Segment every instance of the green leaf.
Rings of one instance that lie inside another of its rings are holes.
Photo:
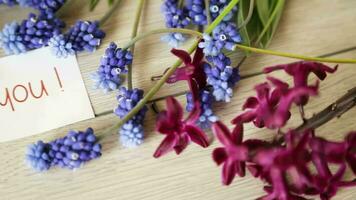
[[[90,0],[90,6],[89,7],[90,11],[93,11],[99,2],[101,0]]]
[[[237,25],[239,26],[245,21],[248,14],[249,8],[249,0],[240,0],[239,6],[239,10],[237,20]],[[248,33],[247,28],[248,27],[244,26],[239,29],[241,30],[239,30],[242,37],[243,41],[244,44],[250,46],[251,44],[250,38]]]
[[[268,18],[263,19],[267,21],[262,25],[264,26],[262,30],[257,39],[256,44],[261,47],[265,48],[268,46],[272,39],[274,35],[281,17],[283,9],[285,2],[285,0],[271,0],[269,1],[269,5],[273,5],[267,10],[269,10],[268,14]],[[260,19],[262,18],[262,14],[259,14]],[[265,11],[266,10],[262,11],[265,12]]]
[[[93,11],[96,7],[100,1],[101,0],[90,0],[90,11]],[[108,5],[111,6],[113,5],[111,4],[113,4],[115,0],[107,0]]]
[[[256,6],[257,11],[259,15],[259,17],[261,21],[264,26],[266,25],[270,15],[270,5],[269,0],[256,0],[255,4]]]

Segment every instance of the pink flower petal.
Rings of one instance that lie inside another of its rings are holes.
[[[176,141],[176,146],[175,144],[174,149],[177,155],[179,155],[187,146],[189,142],[189,139],[187,135],[185,134],[183,134],[179,139],[177,143]]]
[[[166,99],[167,109],[167,116],[169,120],[174,121],[180,121],[183,117],[183,109],[179,102],[174,98],[173,97],[169,97]]]
[[[201,64],[202,61],[204,57],[203,49],[202,49],[198,47],[195,52],[194,59],[193,57],[193,62],[192,64],[196,66]]]
[[[170,135],[167,135],[156,150],[153,156],[156,158],[158,158],[163,155],[167,153],[172,150],[176,143],[176,139],[174,135],[172,134],[168,134]]]
[[[189,125],[188,124],[185,128],[185,129],[191,140],[193,142],[205,148],[209,146],[208,138],[207,137],[203,131],[199,128],[195,126]]]
[[[222,123],[222,122],[218,121],[212,124],[212,130],[218,139],[223,145],[228,146],[233,145],[233,144],[229,129]]]
[[[241,124],[236,124],[235,128],[233,130],[231,138],[233,142],[237,145],[242,143],[243,139],[243,125]]]
[[[228,161],[224,163],[223,167],[222,176],[222,180],[224,185],[230,185],[232,182],[235,176],[236,172],[236,168],[234,163]]]
[[[222,163],[226,161],[228,156],[226,150],[225,152],[225,148],[221,147],[217,148],[215,148],[212,153],[213,160],[214,160],[217,165],[221,165]]]
[[[171,52],[173,54],[181,59],[184,63],[186,65],[190,63],[191,63],[191,58],[188,52],[187,52],[183,50],[176,49],[172,49]]]

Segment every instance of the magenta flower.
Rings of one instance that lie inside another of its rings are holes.
[[[286,143],[286,147],[278,146],[271,148],[260,150],[253,159],[257,165],[261,167],[262,171],[262,178],[272,185],[269,190],[265,190],[269,193],[261,199],[279,199],[283,200],[296,199],[304,199],[290,192],[293,192],[301,194],[312,185],[312,175],[308,168],[308,164],[311,160],[311,156],[307,148],[308,146],[308,142],[312,134],[311,131],[305,133],[300,137],[298,137],[296,132],[291,131],[285,136]],[[288,184],[287,178],[287,174],[289,175],[291,184]]]
[[[184,62],[184,66],[177,69],[172,76],[171,75],[167,81],[167,83],[174,83],[178,81],[185,80],[187,81],[191,92],[192,92],[194,100],[195,101],[199,99],[199,92],[200,90],[205,88],[206,84],[206,75],[204,71],[204,67],[203,66],[204,62],[203,60],[204,56],[203,52],[201,48],[197,48],[195,52],[195,54],[193,60],[191,58],[189,53],[185,51],[176,49],[172,49],[171,52],[178,57]]]
[[[223,184],[228,185],[232,182],[236,174],[241,177],[245,176],[245,171],[246,161],[248,161],[248,151],[254,151],[267,145],[267,143],[261,140],[247,140],[243,142],[243,125],[241,124],[236,125],[232,133],[229,130],[222,122],[218,121],[212,125],[212,130],[220,142],[224,147],[215,148],[212,154],[213,160],[219,165],[223,164],[222,175],[222,180]]]
[[[222,176],[222,180],[223,184],[228,185],[232,182],[236,174],[242,177],[245,176],[245,162],[248,157],[248,150],[246,146],[242,145],[243,135],[243,130],[242,125],[236,126],[232,133],[229,130],[222,122],[218,121],[212,125],[212,129],[214,133],[218,139],[224,146],[224,147],[215,148],[212,154],[213,160],[220,166],[223,162]]]
[[[324,80],[326,77],[328,72],[329,73],[334,73],[337,69],[337,65],[333,68],[331,68],[321,63],[315,62],[301,61],[300,61],[292,63],[279,65],[265,68],[264,71],[265,73],[269,73],[274,71],[283,69],[283,70],[294,78],[294,86],[297,87],[307,87],[308,85],[308,77],[310,73],[314,73],[320,80]],[[305,105],[308,101],[308,96],[303,96],[296,99],[295,102],[298,105]]]
[[[255,125],[260,128],[265,127],[272,129],[283,127],[290,118],[290,113],[289,111],[293,103],[297,99],[303,96],[309,96],[317,94],[318,87],[318,83],[313,86],[309,86],[290,88],[289,89],[288,84],[278,79],[271,77],[266,78],[272,83],[272,85],[266,82],[255,86],[255,89],[257,93],[257,97],[249,97],[243,106],[243,110],[248,110],[232,120],[233,124],[245,123],[253,121]]]
[[[179,154],[186,148],[190,141],[191,141],[205,148],[209,145],[208,139],[204,132],[195,124],[196,120],[199,118],[200,114],[199,106],[195,106],[194,110],[190,114],[187,119],[183,120],[183,108],[176,99],[172,97],[168,97],[166,101],[167,106],[167,110],[162,111],[159,115],[156,124],[156,130],[161,133],[166,135],[165,139],[161,143],[155,152],[153,157],[157,158],[167,153],[172,150],[175,150],[176,154]]]

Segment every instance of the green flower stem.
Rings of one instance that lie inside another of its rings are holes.
[[[99,24],[101,26],[103,26],[112,15],[119,6],[119,5],[121,2],[121,0],[115,0],[115,2],[111,7],[109,11],[100,19]]]
[[[205,2],[205,6],[207,18],[207,24],[209,25],[211,22],[210,7],[210,0],[204,0]]]
[[[105,134],[109,134],[112,130],[116,130],[117,129],[139,112],[146,104],[157,92],[164,84],[166,81],[182,63],[182,61],[181,60],[177,60],[169,69],[166,73],[146,94],[143,99],[139,101],[137,105],[124,117],[123,117],[119,122],[109,129],[110,131],[103,133]],[[207,27],[206,32],[208,34],[210,34],[213,30],[223,19],[233,8],[239,1],[240,0],[231,0],[231,1],[225,8],[219,16]],[[197,48],[199,41],[198,39],[188,50],[190,54]]]
[[[70,6],[72,2],[75,2],[71,0],[66,0],[64,4],[63,4],[61,8],[58,8],[60,9],[56,11],[55,16],[58,17],[62,16],[65,10]]]
[[[134,23],[131,35],[131,40],[137,36],[138,27],[142,13],[143,9],[143,6],[145,2],[145,0],[139,0]],[[133,88],[132,77],[132,64],[131,64],[129,65],[128,66],[128,72],[127,77],[128,85],[127,85],[129,90],[131,90]],[[133,56],[134,53],[135,45],[132,45],[130,49],[130,50]]]
[[[135,44],[135,43],[152,35],[166,33],[181,33],[185,34],[194,35],[200,38],[204,35],[203,34],[197,31],[188,29],[176,28],[165,28],[163,29],[158,29],[147,32],[137,36],[128,42],[122,49],[125,50],[129,48]]]
[[[326,62],[329,63],[347,63],[351,64],[352,63],[356,63],[356,59],[348,59],[330,58],[310,57],[302,55],[293,54],[289,53],[274,51],[265,49],[261,49],[237,44],[236,46],[235,44],[235,49],[240,48],[238,49],[250,51],[256,53],[262,54],[273,55],[283,57],[298,59],[308,61]]]

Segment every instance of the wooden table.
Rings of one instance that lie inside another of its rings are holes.
[[[115,93],[105,95],[100,91],[92,89],[92,83],[89,76],[97,67],[100,59],[109,43],[114,40],[122,46],[129,40],[136,2],[125,0],[116,14],[103,28],[108,33],[101,46],[94,54],[80,53],[78,57],[80,68],[96,115],[95,119],[88,120],[31,137],[0,144],[0,200],[17,199],[153,199],[207,199],[218,200],[255,199],[263,194],[261,182],[250,177],[236,178],[232,185],[227,187],[221,185],[220,176],[221,169],[214,164],[211,158],[211,151],[219,145],[215,140],[209,148],[205,149],[192,145],[179,157],[172,153],[159,159],[153,159],[152,154],[163,138],[154,132],[155,117],[151,110],[145,120],[146,142],[137,149],[124,149],[119,143],[115,133],[103,141],[103,157],[87,164],[81,169],[73,171],[55,168],[41,174],[31,170],[24,164],[24,155],[27,145],[40,139],[48,141],[64,135],[71,129],[82,130],[89,126],[93,127],[98,133],[114,124],[119,119],[111,113],[116,104]],[[287,2],[280,26],[269,49],[315,56],[325,56],[347,58],[356,58],[356,0],[294,0]],[[153,36],[148,40],[140,41],[136,47],[133,72],[134,86],[148,90],[155,83],[150,80],[150,76],[159,75],[176,60],[169,52],[169,47],[159,41],[159,36]],[[260,74],[262,68],[266,66],[294,61],[286,58],[253,54],[241,67],[241,74],[245,77],[235,89],[231,103],[215,105],[215,110],[220,119],[227,123],[241,111],[241,107],[245,98],[254,94],[252,88],[256,83],[264,81],[265,75]],[[356,84],[356,65],[342,64],[336,74],[330,76],[322,82],[320,98],[313,98],[306,108],[307,117],[327,106]],[[334,120],[318,129],[318,134],[332,139],[342,139],[347,132],[356,129],[356,109],[353,109],[340,118]],[[102,2],[94,12],[89,13],[86,1],[78,0],[66,11],[63,17],[68,24],[73,24],[76,19],[98,20],[107,10],[107,4]],[[151,0],[146,3],[139,31],[141,33],[164,26],[160,10],[161,0]],[[20,20],[26,18],[27,12],[18,8],[10,9],[1,5],[0,10],[0,27],[13,20]],[[164,86],[155,98],[186,91],[187,87],[184,82],[174,85]],[[257,129],[250,125],[246,127],[246,138],[255,137],[269,139],[273,136],[272,132],[261,129]],[[339,191],[335,199],[356,199],[356,188]],[[297,114],[288,124],[292,127],[301,123],[296,108],[292,112]],[[233,61],[237,63],[242,57],[235,53]],[[282,73],[275,73],[275,75],[289,81]],[[178,97],[181,102],[185,103],[183,95]],[[159,101],[159,106],[164,105]]]

